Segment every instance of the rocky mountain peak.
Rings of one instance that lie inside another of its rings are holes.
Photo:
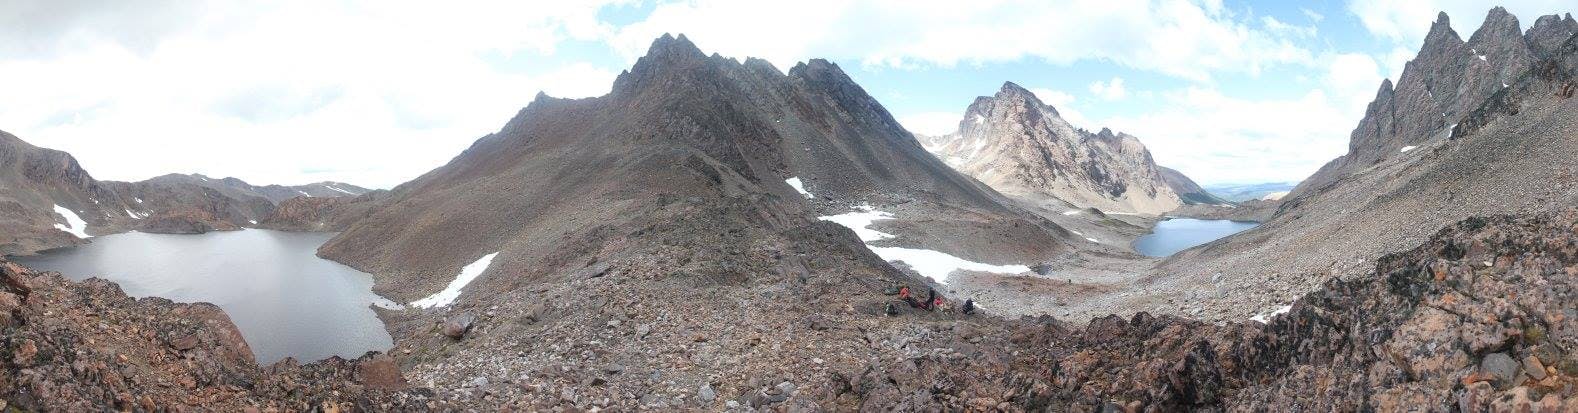
[[[1496,7],[1491,10],[1482,24],[1470,38],[1469,43],[1502,42],[1521,38],[1523,34],[1520,29],[1520,23],[1516,16],[1509,13],[1502,7]]]
[[[846,82],[853,83],[853,80],[835,63],[819,58],[815,58],[808,61],[799,63],[792,67],[788,73],[789,77],[802,79],[810,81],[825,81]]]
[[[1061,116],[1056,109],[1040,100],[1034,93],[1011,81],[1004,83],[998,92],[994,95],[994,99],[1000,102],[1010,102],[1032,108],[1037,108],[1050,113],[1055,116]]]
[[[1539,17],[1524,35],[1524,39],[1533,50],[1540,56],[1548,56],[1554,53],[1564,43],[1578,31],[1578,23],[1573,20],[1570,15],[1564,16],[1552,14]]]
[[[666,78],[696,67],[707,61],[708,57],[684,35],[675,36],[666,33],[654,40],[647,52],[630,69],[623,72],[616,78],[613,88],[614,94],[638,89],[642,85],[649,83],[651,79]]]
[[[1449,16],[1444,12],[1440,12],[1436,20],[1432,25],[1424,41],[1424,50],[1429,50],[1460,45],[1464,42],[1456,31],[1451,27]]]

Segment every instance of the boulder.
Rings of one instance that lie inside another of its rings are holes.
[[[1481,362],[1481,370],[1492,375],[1498,387],[1509,387],[1516,382],[1519,377],[1519,363],[1505,353],[1493,353],[1485,357]]]
[[[442,333],[446,336],[458,340],[463,338],[469,331],[472,327],[475,320],[475,316],[468,312],[448,317],[442,324]]]

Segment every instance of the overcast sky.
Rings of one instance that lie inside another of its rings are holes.
[[[1004,80],[1030,88],[1081,128],[1109,127],[1141,137],[1159,163],[1179,169],[1202,183],[1298,181],[1346,150],[1348,137],[1383,78],[1395,78],[1441,9],[1452,15],[1454,28],[1465,38],[1479,26],[1491,4],[1444,0],[1285,2],[1193,1],[807,1],[785,2],[706,1],[458,2],[400,1],[0,0],[0,128],[37,145],[70,151],[99,179],[137,180],[172,172],[233,176],[260,184],[339,180],[372,187],[393,187],[445,162],[480,136],[495,131],[540,90],[562,98],[607,94],[611,81],[664,32],[685,33],[705,51],[733,57],[762,56],[783,70],[811,57],[836,61],[915,133],[950,132],[974,96],[992,94]],[[1527,27],[1539,15],[1566,11],[1561,0],[1502,2]]]

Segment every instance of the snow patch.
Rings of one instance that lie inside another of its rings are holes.
[[[785,182],[792,187],[799,193],[806,197],[808,199],[813,199],[815,198],[813,194],[809,192],[804,188],[803,183],[798,177],[789,177]]]
[[[71,234],[82,239],[91,238],[85,231],[88,224],[73,211],[57,204],[53,206],[55,213],[62,216],[66,220],[66,224],[61,224],[57,223],[54,228]]]
[[[1280,192],[1275,192],[1264,195],[1260,200],[1269,200],[1267,201],[1275,200],[1279,200],[1289,194],[1289,191],[1278,191]]]
[[[140,204],[144,202],[142,199],[138,198],[134,198],[135,202],[136,202]]]
[[[254,220],[249,220],[249,223],[253,225],[257,225],[258,223],[258,221]]]
[[[312,195],[300,190],[295,191],[297,192],[303,196],[310,197],[312,197]]]
[[[341,189],[331,185],[325,185],[326,188],[339,192],[350,195],[357,195],[353,192]]]
[[[1287,313],[1291,310],[1291,304],[1285,305],[1269,311],[1261,313],[1251,317],[1250,320],[1265,324],[1271,319],[1279,315]]]
[[[422,299],[410,303],[412,307],[423,308],[442,307],[450,305],[460,294],[462,289],[486,270],[498,252],[483,256],[474,262],[463,267],[460,273],[444,290]]]
[[[1399,149],[1401,153],[1405,153],[1417,148],[1417,146],[1413,146],[1412,145],[1408,146],[1405,146]]]
[[[1086,237],[1085,239],[1090,242],[1095,243],[1100,243],[1100,241],[1094,238]]]
[[[975,116],[974,114],[973,122],[976,124],[983,124],[985,119],[983,115],[977,114]]]
[[[1082,211],[1078,210],[1069,210],[1062,213],[1062,214],[1066,216],[1070,216],[1079,214]]]
[[[1010,274],[1015,274],[1031,271],[1027,266],[1019,265],[994,265],[970,261],[938,251],[895,247],[867,247],[886,261],[895,262],[903,262],[916,272],[941,284],[946,284],[946,280],[951,273],[958,270],[964,270]]]
[[[1448,127],[1449,133],[1448,138],[1451,138],[1455,136],[1455,127],[1457,126],[1456,122]]]
[[[140,213],[133,211],[129,209],[125,209],[126,214],[133,219],[142,219],[148,217],[150,213]]]
[[[884,212],[875,210],[868,204],[855,207],[863,211],[829,216],[823,216],[818,219],[836,223],[852,229],[860,240],[864,242],[869,242],[892,238],[896,236],[867,228],[875,221],[881,219],[892,219],[894,215]]]
[[[1031,271],[1027,265],[994,265],[970,261],[944,253],[932,250],[896,247],[875,247],[867,245],[869,249],[883,259],[890,262],[902,262],[918,273],[942,284],[946,284],[946,280],[951,273],[960,270],[1013,274]],[[836,215],[819,217],[819,219],[836,223],[852,229],[862,241],[867,243],[878,240],[894,238],[896,236],[867,228],[876,220],[894,218],[892,214],[877,210],[866,203],[855,208],[859,211]]]

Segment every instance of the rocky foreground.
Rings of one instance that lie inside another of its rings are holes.
[[[131,299],[114,284],[97,278],[75,283],[54,272],[37,272],[0,260],[0,364],[0,411],[181,411],[186,410],[239,411],[376,410],[422,407],[423,392],[403,390],[406,386],[397,364],[388,356],[371,353],[357,360],[331,359],[303,366],[289,359],[261,369],[248,346],[232,322],[218,307],[207,303],[179,304],[160,298]]]
[[[906,280],[881,274],[808,271],[833,261],[874,259],[855,250],[802,251],[814,258],[766,271],[789,281],[766,286],[746,279],[703,279],[703,274],[654,272],[616,262],[566,276],[567,289],[545,288],[521,305],[435,313],[391,325],[420,335],[400,342],[392,354],[298,365],[290,360],[261,369],[227,317],[216,306],[130,298],[100,279],[77,283],[3,262],[0,398],[5,406],[29,410],[143,410],[196,408],[227,411],[523,409],[530,410],[629,408],[696,410],[1039,410],[1070,411],[1289,410],[1572,411],[1578,408],[1578,299],[1578,210],[1540,216],[1473,218],[1444,229],[1425,245],[1380,259],[1370,277],[1350,281],[1332,280],[1268,323],[1209,324],[1168,316],[1104,317],[1081,326],[1047,318],[1015,320],[899,307],[897,316],[886,314],[884,290]],[[699,265],[749,264],[762,245],[726,241],[751,235],[718,227],[719,260]],[[794,236],[844,238],[832,224],[816,224]],[[727,285],[709,289],[656,289],[664,283]],[[574,291],[588,291],[595,301],[562,301]],[[408,388],[400,366],[419,388]]]

